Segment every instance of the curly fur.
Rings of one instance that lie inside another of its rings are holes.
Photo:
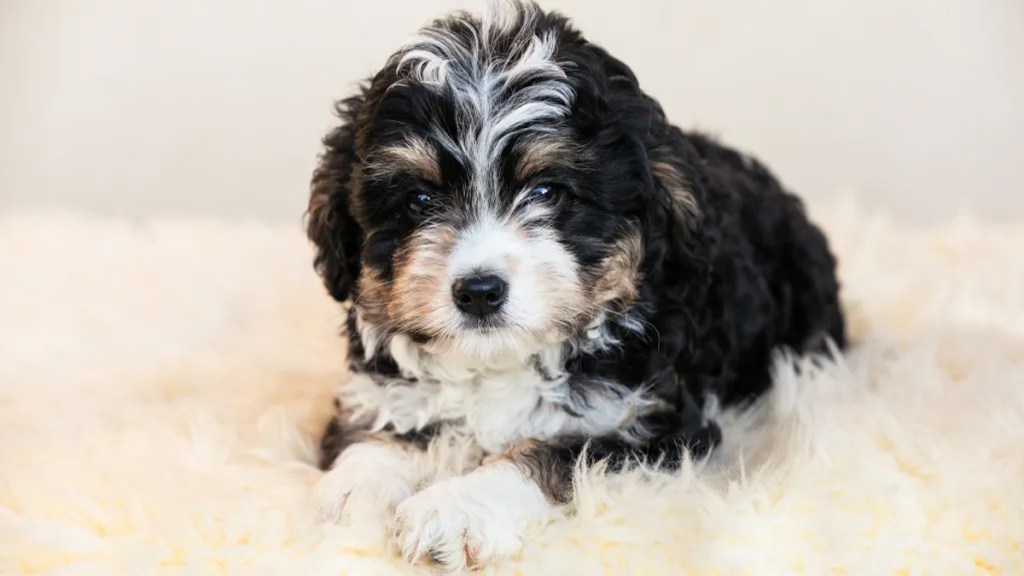
[[[721,440],[720,429],[707,414],[709,407],[747,402],[768,389],[770,357],[778,350],[817,353],[846,344],[834,259],[823,234],[809,221],[800,202],[762,164],[707,137],[671,126],[657,102],[642,91],[631,69],[573,30],[566,19],[525,3],[480,18],[461,13],[431,24],[357,93],[337,106],[343,123],[324,139],[326,151],[313,178],[307,233],[318,249],[315,264],[333,298],[350,304],[347,328],[351,369],[359,376],[339,393],[339,415],[325,433],[321,463],[327,469],[353,444],[378,443],[400,451],[426,451],[453,438],[471,446],[462,469],[513,464],[555,504],[571,497],[572,469],[581,454],[619,466],[639,458],[675,467],[688,455],[703,455]],[[513,283],[531,299],[505,325],[466,327],[431,294],[443,294],[461,235],[472,229],[503,239],[477,248],[485,262],[505,257],[506,243],[521,243],[526,262],[541,259],[536,271]],[[465,548],[443,541],[441,563],[454,568],[474,560],[468,540]],[[440,198],[426,219],[409,210],[409,192],[424,191]],[[525,195],[536,182],[554,182],[562,194],[544,204]],[[409,557],[422,558],[424,542],[409,542]]]

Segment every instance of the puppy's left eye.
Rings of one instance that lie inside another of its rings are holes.
[[[538,184],[533,187],[530,192],[530,198],[533,200],[550,202],[556,200],[560,194],[560,190],[555,184]]]

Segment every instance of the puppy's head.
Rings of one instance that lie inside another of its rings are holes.
[[[659,171],[672,170],[651,157],[646,143],[664,124],[659,107],[641,93],[630,69],[581,37],[562,17],[545,13],[532,4],[507,4],[480,18],[461,13],[433,23],[391,58],[358,95],[342,102],[338,109],[345,123],[325,138],[326,151],[314,176],[307,231],[319,250],[315,264],[337,300],[352,299],[361,325],[383,335],[404,334],[428,347],[483,358],[512,353],[528,354],[545,344],[560,341],[629,304],[638,289],[651,203],[661,202],[655,192]]]

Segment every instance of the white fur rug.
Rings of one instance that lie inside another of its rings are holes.
[[[61,215],[0,216],[0,515],[0,573],[65,575],[228,574],[390,574],[411,572],[388,547],[384,531],[317,525],[309,487],[319,477],[314,462],[316,435],[330,410],[329,389],[343,378],[338,309],[322,294],[300,227],[173,220],[144,223]],[[911,229],[840,204],[818,212],[838,252],[855,346],[844,359],[826,369],[798,374],[780,362],[776,390],[755,412],[726,416],[726,444],[714,459],[674,475],[653,474],[606,478],[593,470],[580,488],[576,514],[559,518],[529,542],[519,559],[485,570],[495,574],[1024,574],[1024,225],[995,227],[962,218],[939,227]]]

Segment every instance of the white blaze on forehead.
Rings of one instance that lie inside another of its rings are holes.
[[[557,39],[553,31],[534,33],[540,12],[536,6],[494,6],[477,22],[466,16],[456,16],[445,25],[427,28],[399,53],[398,70],[410,79],[424,85],[436,87],[450,95],[464,125],[456,142],[438,128],[433,136],[453,154],[471,167],[475,185],[481,193],[495,190],[497,185],[497,160],[512,136],[524,131],[547,131],[555,123],[568,116],[575,95],[563,69],[555,59]],[[527,86],[510,91],[515,85],[530,80]],[[503,50],[497,50],[499,39]]]

